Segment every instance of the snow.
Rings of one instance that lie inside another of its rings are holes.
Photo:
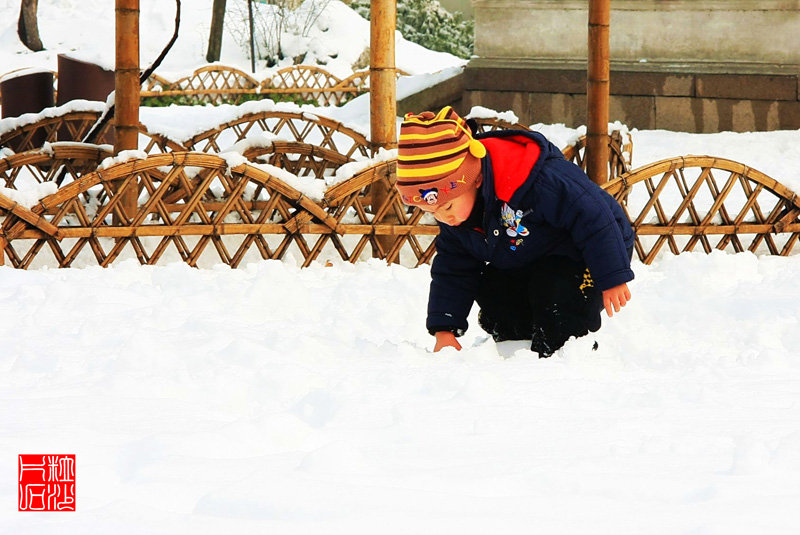
[[[380,148],[377,154],[372,158],[353,161],[343,165],[337,168],[333,176],[324,178],[327,186],[331,187],[342,182],[346,181],[365,169],[376,164],[393,159],[397,157],[397,149],[390,149]]]
[[[57,71],[57,54],[62,53],[112,69],[114,64],[114,0],[39,0],[39,32],[46,50],[34,53],[25,48],[17,38],[16,30],[19,8],[19,0],[0,0],[0,11],[4,16],[0,25],[1,75],[19,68],[33,67]],[[327,3],[326,10],[307,28],[308,36],[299,38],[284,34],[282,45],[286,45],[288,53],[305,54],[304,63],[320,65],[342,79],[353,73],[352,67],[369,45],[370,24],[344,4],[335,0]],[[182,3],[181,28],[178,39],[157,73],[170,80],[176,80],[207,64],[205,60],[213,0],[193,0]],[[140,0],[140,61],[143,68],[151,64],[160,53],[174,32],[175,3],[163,0]],[[397,67],[411,74],[431,72],[466,62],[449,54],[431,51],[407,41],[398,33],[396,37]],[[220,63],[251,73],[251,66],[247,50],[239,46],[233,36],[233,29],[246,32],[246,25],[235,16],[235,8],[246,4],[232,0],[227,13]],[[262,80],[270,72],[287,65],[279,65],[271,70],[262,62],[257,62],[255,77]],[[256,8],[265,14],[272,6],[255,2]],[[302,26],[310,19],[301,13],[296,22]]]
[[[48,108],[38,113],[28,113],[15,117],[8,117],[0,120],[0,135],[3,135],[11,131],[24,126],[38,122],[45,119],[57,117],[74,112],[91,112],[102,113],[106,108],[105,104],[101,102],[82,100],[79,99],[71,101],[59,106]]]
[[[594,335],[570,342],[553,358],[541,361],[520,342],[495,343],[477,325],[475,310],[461,350],[431,353],[432,340],[423,327],[431,268],[412,269],[371,260],[354,265],[334,260],[301,269],[291,247],[284,261],[255,261],[235,270],[215,264],[195,270],[167,255],[163,266],[149,267],[130,259],[104,267],[18,270],[0,266],[0,504],[0,533],[35,534],[63,531],[78,535],[100,533],[411,533],[784,534],[800,530],[800,359],[800,254],[785,258],[726,253],[665,255],[649,267],[634,261],[633,301]],[[0,0],[0,64],[5,72],[19,67],[54,68],[58,51],[76,50],[84,57],[112,53],[112,0],[39,0],[40,28],[47,52],[26,53],[15,37],[18,0]],[[708,154],[741,161],[800,192],[798,132],[694,134],[632,129],[634,167],[677,155]],[[315,108],[265,102],[239,106],[142,108],[141,120],[152,130],[182,140],[256,110],[285,109],[337,120],[369,134],[368,98],[360,97],[340,108]],[[17,512],[17,454],[76,453],[77,512],[43,514]],[[184,32],[164,68],[186,73],[202,63],[212,0],[184,4]],[[304,46],[318,58],[359,53],[365,29],[340,7],[324,22],[338,42],[326,43],[321,28]],[[427,75],[404,82],[421,87],[460,69],[463,63],[420,51],[398,42],[398,67]],[[142,58],[155,57],[172,29],[172,5],[142,0]],[[347,164],[332,177],[293,184],[312,197],[370,164],[395,155],[384,150],[375,159]],[[586,131],[541,123],[533,126],[562,148]],[[244,149],[269,142],[270,135],[260,134],[234,145],[223,157],[235,168]],[[226,34],[222,61],[247,70],[250,63]],[[2,194],[40,197],[53,183]],[[513,118],[509,112],[473,108],[472,116]],[[290,182],[297,177],[273,167],[249,163]],[[37,117],[0,120],[0,133]],[[102,111],[103,103],[74,103],[67,106]]]
[[[251,149],[258,148],[270,148],[276,140],[282,139],[270,132],[262,131],[264,132],[259,132],[257,136],[252,136],[235,143],[228,148],[222,151],[222,153],[229,152],[235,152],[241,154],[243,154]]]
[[[0,194],[10,199],[20,205],[29,209],[36,205],[42,198],[57,192],[58,188],[55,182],[43,182],[30,187],[19,189],[12,189],[4,187],[0,187]]]
[[[465,118],[484,119],[499,119],[513,124],[519,122],[519,118],[513,111],[509,110],[503,112],[499,112],[482,106],[473,106],[469,112],[465,116]]]
[[[139,150],[123,150],[116,156],[106,158],[105,157],[97,169],[103,170],[107,169],[115,165],[132,160],[143,160],[147,159],[148,155],[146,152]]]
[[[236,121],[247,115],[270,112],[278,112],[302,114],[306,110],[312,110],[317,111],[324,108],[318,108],[308,105],[300,106],[290,102],[275,102],[269,99],[250,101],[237,106],[226,104],[215,106],[211,105],[203,106],[181,106],[173,105],[168,108],[148,108],[144,107],[140,109],[140,119],[148,128],[150,132],[167,136],[179,143],[184,143],[198,135],[217,128],[221,125]],[[173,118],[180,109],[181,122],[176,123]],[[308,119],[313,120],[315,116],[309,113]]]
[[[1,76],[0,77],[0,84],[20,77],[32,75],[37,74],[52,74],[52,71],[48,69],[38,68],[22,68],[11,72],[9,72]]]
[[[268,164],[256,163],[252,163],[252,165],[281,180],[315,202],[319,202],[323,199],[325,190],[325,181],[316,178],[311,176],[297,176],[281,168]]]
[[[240,269],[196,270],[179,263],[145,268],[132,261],[109,268],[27,271],[0,268],[1,321],[4,342],[0,355],[3,434],[0,443],[8,461],[0,467],[0,493],[7,504],[16,498],[14,454],[55,450],[77,454],[78,513],[61,515],[73,534],[106,531],[206,533],[270,530],[294,532],[390,532],[529,532],[532,526],[546,532],[643,533],[781,533],[799,526],[793,505],[800,497],[800,408],[800,366],[796,358],[800,257],[772,258],[717,253],[670,256],[652,267],[635,263],[634,299],[622,314],[610,320],[596,336],[600,350],[592,352],[583,340],[573,341],[554,359],[540,360],[518,343],[495,344],[473,326],[461,352],[429,353],[430,339],[422,324],[429,271],[369,262],[300,269],[287,262],[262,262]],[[0,514],[8,533],[39,533],[52,517],[16,513],[8,506]],[[38,316],[43,312],[55,320],[43,325]]]
[[[442,69],[432,73],[426,73],[414,76],[405,76],[398,79],[397,84],[397,92],[396,96],[398,100],[401,100],[415,94],[428,87],[433,86],[462,74],[464,70],[464,66],[457,66]]]

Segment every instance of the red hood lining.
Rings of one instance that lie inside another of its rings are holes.
[[[499,199],[508,202],[519,187],[525,182],[539,157],[541,150],[537,143],[533,140],[524,136],[509,136],[500,138],[485,138],[480,140],[490,154],[494,181],[495,196]]]

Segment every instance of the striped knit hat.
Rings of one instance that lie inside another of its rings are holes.
[[[407,114],[401,126],[398,151],[397,179],[396,186],[405,204],[434,206],[443,204],[465,192],[476,183],[481,173],[481,160],[486,154],[486,148],[477,140],[473,139],[471,132],[464,119],[458,116],[451,107],[446,107],[438,113],[424,112],[418,115]]]

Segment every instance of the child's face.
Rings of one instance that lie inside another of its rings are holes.
[[[419,206],[424,211],[432,214],[436,220],[449,226],[456,226],[462,223],[468,218],[472,211],[477,197],[480,181],[473,187],[469,188],[466,192],[459,196],[452,199],[446,203],[440,206]]]

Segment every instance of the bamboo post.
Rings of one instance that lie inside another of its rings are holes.
[[[139,103],[140,95],[139,40],[139,0],[116,0],[116,29],[115,104],[115,155],[124,150],[133,150],[138,149]],[[137,211],[138,193],[137,188],[127,188],[121,201],[121,206],[128,217],[132,218]]]
[[[610,25],[610,0],[589,0],[588,54],[587,99],[588,108],[587,112],[588,118],[586,158],[587,158],[587,174],[596,184],[605,184],[608,180],[609,143],[608,138],[609,104],[610,57],[609,29]]]
[[[0,226],[0,267],[5,266],[5,248],[7,243],[3,229]]]
[[[370,9],[370,110],[371,148],[376,153],[380,148],[391,149],[397,148],[396,115],[397,111],[396,92],[395,41],[396,15],[396,2],[392,0],[371,0]],[[393,186],[387,179],[372,184],[372,212],[377,213],[387,200],[390,190]],[[384,251],[388,251],[393,241],[393,236],[382,236],[377,238]]]

